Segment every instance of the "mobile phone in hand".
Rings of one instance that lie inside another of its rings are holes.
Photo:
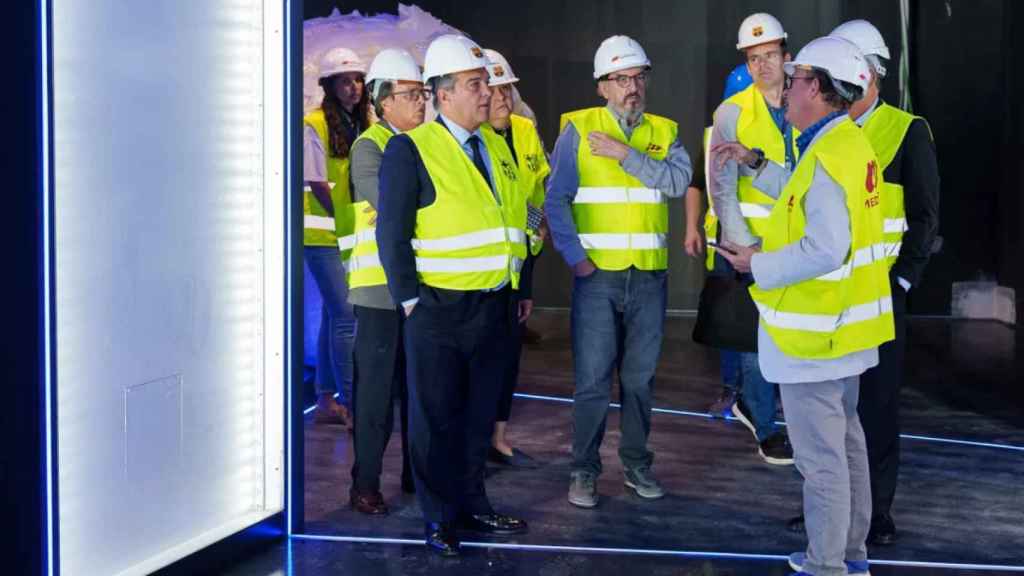
[[[714,241],[706,241],[707,247],[731,254],[735,254],[735,252],[721,245]]]

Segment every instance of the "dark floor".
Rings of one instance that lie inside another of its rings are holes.
[[[530,534],[513,540],[493,540],[530,545],[657,550],[664,555],[537,550],[475,549],[454,563],[442,563],[415,545],[297,541],[266,554],[260,566],[290,565],[293,573],[430,573],[443,566],[459,574],[612,574],[623,571],[658,574],[787,574],[783,560],[714,559],[672,556],[668,551],[780,556],[804,548],[805,538],[782,530],[785,520],[800,511],[800,479],[793,468],[764,465],[748,432],[739,424],[695,416],[661,413],[654,415],[650,445],[657,455],[654,469],[670,494],[659,501],[641,501],[624,488],[617,455],[618,415],[612,410],[602,453],[605,471],[599,482],[600,506],[595,510],[582,510],[566,503],[571,404],[550,400],[517,398],[509,431],[514,444],[543,461],[542,468],[527,471],[499,470],[488,479],[488,491],[497,509],[522,516],[530,522]],[[1024,430],[1014,354],[1014,330],[999,324],[920,319],[912,321],[907,386],[903,395],[904,433],[934,439],[904,439],[901,484],[894,511],[902,539],[893,547],[871,550],[871,559],[884,561],[1024,566]],[[306,534],[420,540],[422,525],[414,497],[400,495],[397,433],[387,455],[383,491],[393,511],[387,518],[367,518],[346,508],[351,442],[338,428],[308,425],[306,441]],[[689,341],[692,319],[670,318],[658,376],[656,407],[701,412],[718,393],[717,354]],[[570,399],[573,390],[567,315],[556,312],[542,313],[530,324],[547,336],[540,345],[525,352],[519,392]],[[913,574],[952,573],[935,568],[878,567],[873,574]],[[1002,444],[1005,448],[949,443],[940,439]]]

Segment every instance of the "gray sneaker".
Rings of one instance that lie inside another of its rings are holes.
[[[571,482],[568,497],[569,502],[576,506],[584,508],[593,508],[597,506],[598,498],[596,490],[596,477],[592,473],[581,471],[571,473]]]
[[[665,493],[664,489],[652,474],[649,467],[642,467],[634,469],[625,469],[625,485],[635,491],[638,496],[647,499],[655,499],[663,497]]]

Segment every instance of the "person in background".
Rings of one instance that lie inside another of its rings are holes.
[[[424,88],[419,65],[406,50],[390,48],[379,52],[371,64],[366,79],[378,121],[362,133],[352,146],[351,165],[353,200],[351,210],[354,227],[351,235],[339,239],[339,248],[352,250],[346,266],[348,272],[349,298],[359,322],[354,351],[354,457],[350,506],[363,514],[382,515],[389,511],[379,488],[383,456],[393,430],[394,403],[401,401],[402,467],[401,485],[404,492],[416,492],[409,461],[408,416],[405,351],[402,341],[404,320],[388,289],[384,270],[380,262],[376,240],[376,221],[379,202],[379,175],[384,149],[392,136],[415,128],[424,121],[427,92]]]
[[[906,297],[913,286],[920,284],[938,230],[940,182],[934,143],[927,121],[889,105],[880,99],[880,91],[890,53],[880,32],[866,20],[854,20],[838,26],[830,35],[846,39],[858,46],[871,66],[871,82],[864,96],[850,107],[850,117],[862,128],[878,157],[882,180],[881,193],[885,232],[885,247],[892,293],[895,340],[884,344],[879,349],[879,365],[864,372],[858,409],[867,444],[872,496],[872,519],[867,541],[869,545],[886,546],[896,541],[897,533],[891,510],[897,486],[900,455],[899,393],[903,380],[906,339]],[[804,531],[804,518],[800,516],[788,522],[791,530]]]
[[[337,241],[339,229],[344,236],[350,198],[350,149],[353,142],[368,124],[368,102],[364,87],[365,65],[351,49],[340,47],[328,51],[320,61],[319,82],[324,92],[322,106],[304,117],[304,259],[319,289],[323,302],[322,317],[318,340],[316,384],[317,408],[314,418],[315,422],[352,426],[351,416],[346,404],[350,403],[353,377],[352,352],[356,323],[351,305],[347,301],[348,285]],[[333,398],[337,391],[341,404]]]
[[[542,143],[533,121],[513,113],[513,85],[519,81],[506,59],[496,51],[486,48],[485,53],[492,64],[489,68],[489,85],[492,91],[488,124],[504,139],[516,161],[519,172],[518,182],[527,200],[527,229],[530,247],[523,268],[532,270],[536,258],[542,248],[546,231],[543,220],[544,183],[550,170]],[[521,450],[510,445],[506,433],[515,387],[518,381],[522,342],[522,330],[533,309],[532,287],[521,281],[518,290],[513,292],[513,298],[516,302],[517,315],[512,346],[507,352],[509,365],[502,376],[505,380],[499,403],[489,458],[491,462],[508,466],[531,468],[537,465],[536,460]]]
[[[782,95],[784,78],[783,66],[790,58],[786,45],[787,34],[779,21],[770,14],[756,13],[745,18],[739,27],[737,49],[743,53],[753,83],[721,104],[715,112],[710,146],[722,142],[739,141],[747,147],[764,150],[768,158],[791,169],[795,164],[794,129],[786,119]],[[708,176],[708,187],[720,229],[720,240],[747,246],[760,244],[774,200],[752,185],[752,179],[739,173],[734,165],[714,166]],[[793,463],[792,450],[785,431],[775,423],[777,393],[775,384],[766,380],[760,370],[756,352],[743,352],[739,354],[741,374],[741,393],[731,408],[732,414],[750,430],[757,444],[758,454],[769,464],[788,465]],[[733,273],[727,262],[719,259],[717,268],[723,273]]]

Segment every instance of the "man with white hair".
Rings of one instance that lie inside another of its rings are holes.
[[[759,247],[747,247],[726,242],[721,253],[739,272],[751,272],[756,283],[749,289],[760,314],[758,346],[760,367],[766,378],[779,384],[796,466],[804,478],[804,508],[808,546],[805,553],[791,554],[789,564],[801,574],[817,576],[868,575],[866,541],[871,510],[866,444],[857,411],[860,374],[878,364],[878,346],[893,339],[892,304],[884,249],[878,161],[868,140],[848,115],[849,106],[866,92],[870,79],[868,64],[856,46],[840,38],[824,37],[810,42],[786,67],[787,118],[802,133],[797,140],[799,159],[793,172],[765,158],[763,151],[749,149],[737,142],[717,144],[711,151],[716,163],[734,162],[754,179],[752,184],[776,200]]]

